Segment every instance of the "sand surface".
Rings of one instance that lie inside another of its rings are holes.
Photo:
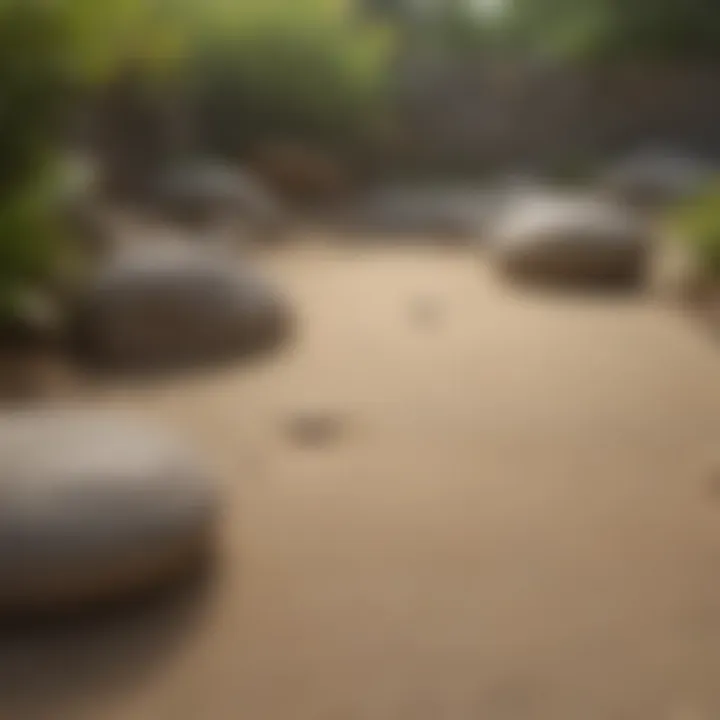
[[[511,290],[497,283],[482,262],[463,251],[304,248],[280,251],[262,261],[295,298],[302,324],[297,344],[267,361],[138,388],[114,387],[93,395],[93,401],[148,414],[178,429],[207,456],[227,492],[222,563],[217,581],[200,596],[74,630],[18,634],[0,646],[0,719],[5,720],[481,720],[710,720],[720,717],[720,359],[711,338],[684,316],[647,299],[554,297]],[[325,444],[303,445],[287,430],[290,419],[304,413],[333,416],[338,430]]]

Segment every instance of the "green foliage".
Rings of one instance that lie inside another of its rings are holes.
[[[0,156],[3,160],[0,169],[0,203],[6,193],[15,193],[16,187],[25,183],[46,162],[52,141],[52,135],[57,132],[60,121],[60,110],[66,99],[68,81],[64,35],[61,19],[56,11],[42,8],[37,2],[11,2],[4,0],[0,5],[0,138]]]
[[[155,6],[148,0],[115,0],[111,3],[92,0],[0,0],[0,151],[0,203],[4,202],[4,193],[13,195],[18,186],[26,186],[32,178],[44,173],[56,149],[69,108],[77,92],[91,82],[107,78],[114,68],[126,61],[140,62],[151,68],[159,56],[170,56],[169,32],[157,30],[159,21],[151,10]]]
[[[418,47],[425,51],[433,51],[449,55],[473,54],[499,48],[502,40],[502,21],[508,0],[404,0],[358,0],[371,17],[384,18],[393,23],[400,36],[408,45]]]
[[[670,217],[671,228],[682,238],[689,243],[692,250],[704,271],[714,278],[720,278],[720,183],[716,183],[713,187],[671,212]]]
[[[67,115],[78,92],[92,83],[108,78],[114,69],[128,61],[154,68],[158,59],[170,56],[170,45],[162,40],[171,34],[159,30],[157,7],[147,0],[0,0],[0,187],[0,327],[5,327],[20,314],[20,304],[29,288],[49,281],[67,247],[58,229],[53,169],[60,148]]]
[[[0,331],[25,320],[26,302],[33,293],[51,284],[59,267],[61,256],[57,251],[63,239],[51,210],[53,206],[50,183],[34,185],[17,190],[0,204]]]
[[[224,127],[214,125],[212,134],[220,141],[251,143],[259,137],[277,135],[304,135],[327,138],[356,137],[369,131],[378,120],[392,49],[392,37],[386,27],[357,23],[337,0],[266,0],[262,3],[231,3],[221,0],[209,0],[199,9],[196,4],[186,17],[189,22],[187,73],[191,95],[206,117],[221,121]]]

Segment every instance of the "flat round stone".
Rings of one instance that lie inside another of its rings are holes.
[[[55,409],[6,412],[0,416],[0,606],[40,606],[107,598],[150,587],[188,568],[210,550],[217,511],[215,487],[187,448],[167,434],[128,418],[90,410]]]

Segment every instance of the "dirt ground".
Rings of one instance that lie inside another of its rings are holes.
[[[116,387],[92,393],[92,401],[148,414],[184,433],[208,458],[227,494],[222,561],[216,581],[200,594],[79,629],[13,635],[0,647],[0,719],[5,720],[468,720],[709,720],[720,717],[720,368],[713,340],[687,318],[647,298],[577,298],[525,293],[499,285],[482,262],[464,250],[330,249],[319,245],[280,251],[262,261],[291,294],[300,311],[301,327],[297,343],[267,361],[141,388]],[[337,433],[323,445],[302,445],[287,429],[291,417],[305,412],[337,416]]]

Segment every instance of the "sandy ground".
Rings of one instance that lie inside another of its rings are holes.
[[[528,294],[499,286],[481,262],[460,251],[308,248],[280,252],[264,261],[299,305],[302,327],[296,346],[265,362],[139,389],[113,388],[95,400],[149,414],[183,432],[208,458],[227,492],[223,561],[217,581],[202,595],[104,622],[89,629],[16,636],[0,647],[0,717],[4,720],[464,720],[699,720],[720,718],[720,370],[714,342],[687,319],[647,299],[554,297]],[[325,447],[299,446],[287,432],[288,418],[305,411],[337,414],[343,431]]]

